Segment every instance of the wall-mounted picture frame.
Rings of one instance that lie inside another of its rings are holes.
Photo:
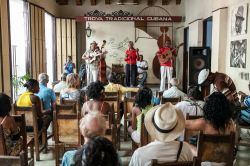
[[[247,51],[247,39],[242,39],[244,40],[239,40],[231,41],[230,46],[230,67],[241,68],[246,68],[246,59],[247,53],[246,55]]]
[[[231,14],[231,35],[234,36],[242,35],[247,34],[248,11],[248,3],[246,3],[237,6],[233,8],[232,7]]]

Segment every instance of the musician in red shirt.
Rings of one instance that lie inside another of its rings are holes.
[[[136,86],[137,69],[137,65],[136,64],[139,57],[138,51],[140,50],[134,48],[134,45],[132,41],[128,41],[130,42],[128,44],[129,48],[130,49],[126,50],[126,56],[125,60],[127,64],[126,65],[126,86],[130,87],[131,85],[132,87]]]
[[[164,91],[165,90],[166,76],[167,78],[168,84],[168,88],[170,88],[170,80],[172,79],[173,67],[173,60],[174,60],[172,56],[167,59],[169,60],[164,60],[164,58],[163,54],[169,50],[170,51],[171,51],[173,56],[176,56],[177,54],[176,50],[171,47],[171,41],[167,40],[164,45],[164,47],[159,49],[159,50],[156,54],[158,57],[160,64],[161,67],[160,68],[161,76],[160,91]]]

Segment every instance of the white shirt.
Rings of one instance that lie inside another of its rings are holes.
[[[146,71],[147,70],[144,70],[138,67],[147,68],[148,66],[148,65],[147,61],[143,60],[144,61],[137,61],[137,69],[138,73],[142,73]]]
[[[66,82],[64,81],[60,81],[59,83],[55,85],[53,89],[55,93],[56,92],[62,92],[60,91],[64,89],[67,88]]]
[[[166,98],[174,98],[181,97],[183,101],[184,97],[186,97],[186,94],[179,90],[176,86],[173,86],[167,90],[166,89],[163,93],[163,97]]]
[[[203,107],[205,103],[204,101],[195,101],[189,100],[186,100],[182,101],[176,104],[175,107],[183,112],[184,117],[186,117],[187,112],[189,115],[196,116],[202,116],[203,114]]]
[[[175,161],[177,157],[177,153],[179,149],[180,144],[181,143],[177,141],[165,142],[155,141],[150,143],[145,146],[138,148],[134,153],[130,161],[129,166],[150,166],[151,164],[151,160],[154,159],[158,159],[156,160],[167,162],[167,161],[172,162],[174,162]],[[178,161],[193,161],[193,156],[188,144],[185,142],[183,142],[183,145],[180,156]]]

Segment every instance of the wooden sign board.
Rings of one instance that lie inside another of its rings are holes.
[[[85,21],[127,21],[139,21],[156,22],[181,22],[183,21],[183,17],[181,16],[77,16],[76,19],[76,21],[80,22]]]

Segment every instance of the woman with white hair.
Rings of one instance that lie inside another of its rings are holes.
[[[80,89],[79,91],[80,85],[80,79],[78,75],[79,74],[73,73],[69,74],[68,73],[66,80],[67,88],[63,89],[60,93],[60,98],[71,100],[79,100],[80,98]]]
[[[91,111],[81,119],[79,127],[80,127],[80,131],[82,135],[84,138],[84,143],[83,148],[85,144],[86,144],[93,138],[99,136],[104,136],[106,129],[106,121],[104,117],[100,112],[96,111]],[[62,166],[70,166],[75,163],[74,157],[77,151],[78,150],[72,150],[74,151],[69,151],[64,154],[62,162]]]

